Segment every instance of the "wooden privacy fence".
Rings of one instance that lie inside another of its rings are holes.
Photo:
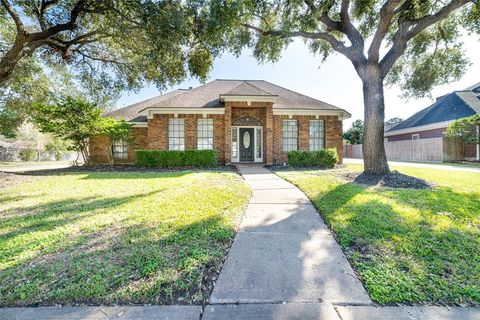
[[[435,162],[436,161],[445,161],[464,160],[464,148],[463,143],[455,139],[438,137],[438,138],[385,142],[385,148],[388,160]],[[344,145],[344,158],[362,158],[362,145]]]

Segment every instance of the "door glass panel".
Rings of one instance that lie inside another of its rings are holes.
[[[232,158],[237,158],[238,154],[237,152],[238,148],[237,143],[237,128],[235,127],[233,128],[232,129]]]
[[[256,128],[257,141],[256,152],[257,155],[256,156],[257,158],[261,158],[262,154],[261,150],[262,146],[262,141],[261,128]]]
[[[243,137],[243,144],[245,149],[248,149],[250,145],[250,135],[249,131],[245,131]]]

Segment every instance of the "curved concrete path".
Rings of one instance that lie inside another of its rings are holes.
[[[267,169],[259,166],[238,166],[239,171],[252,189],[253,193],[236,237],[210,299],[211,304],[240,303],[277,303],[292,302],[313,303],[324,302],[344,304],[371,304],[371,300],[330,232],[307,197],[295,186],[274,174]]]

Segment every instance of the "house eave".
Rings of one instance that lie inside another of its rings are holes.
[[[286,115],[292,117],[290,116],[296,115],[319,116],[338,116],[339,121],[340,120],[345,120],[350,118],[351,114],[343,110],[332,110],[298,109],[275,109],[274,107],[273,111],[273,115]]]
[[[389,131],[385,132],[384,135],[386,137],[395,136],[395,135],[412,133],[417,132],[431,130],[444,128],[448,127],[451,123],[455,121],[456,120],[451,120],[447,121],[439,122],[435,123],[426,125],[412,127],[401,129]]]
[[[144,128],[148,127],[148,123],[146,122],[128,122],[135,128]]]
[[[139,115],[146,115],[148,119],[152,119],[155,114],[171,114],[175,116],[179,114],[200,114],[204,115],[221,114],[225,114],[225,108],[149,108],[142,111]]]

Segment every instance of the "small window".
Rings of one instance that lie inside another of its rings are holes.
[[[298,148],[298,129],[297,120],[283,120],[283,151],[286,152],[299,149]]]
[[[213,128],[213,119],[198,119],[197,122],[197,149],[202,150],[212,150],[213,148],[213,135],[214,137]]]
[[[261,158],[262,156],[262,142],[263,144],[262,137],[262,129],[258,127],[256,129],[256,158]]]
[[[231,149],[232,154],[232,158],[236,159],[238,156],[238,140],[237,131],[237,127],[232,127],[232,133],[231,131],[232,137],[232,151]]]
[[[420,138],[419,134],[412,134],[412,140],[419,140]]]
[[[112,151],[112,155],[114,159],[127,159],[128,157],[128,148],[127,143],[125,140],[121,139],[122,140],[116,140],[113,142]]]
[[[169,150],[184,150],[185,148],[184,133],[184,119],[169,119],[168,135],[169,141]]]
[[[310,142],[310,151],[317,151],[324,148],[324,120],[310,120],[309,138]]]

